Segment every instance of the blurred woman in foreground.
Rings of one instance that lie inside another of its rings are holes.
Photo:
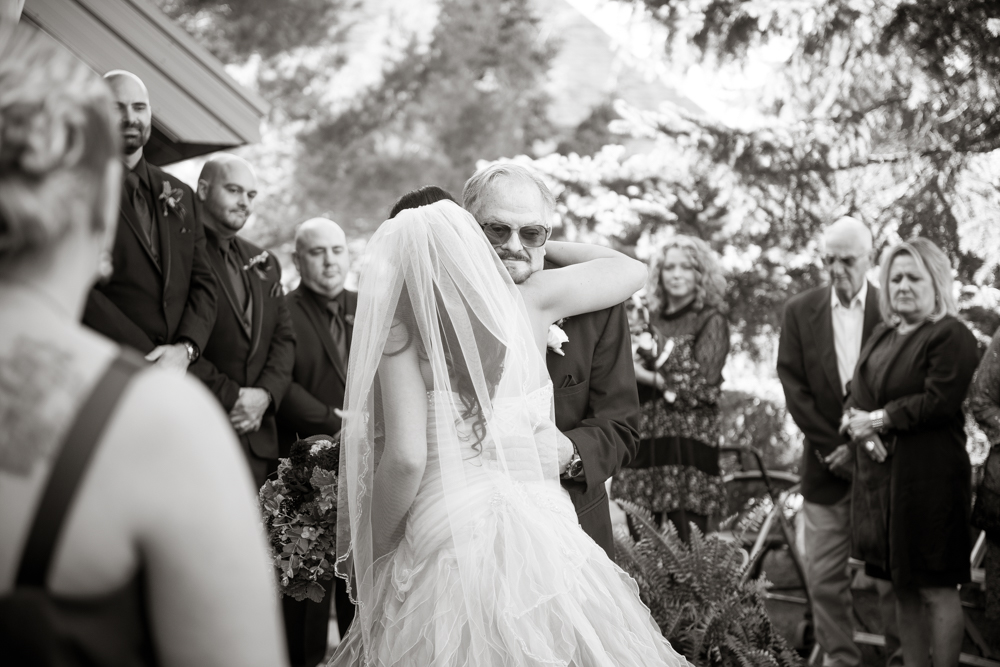
[[[229,424],[209,393],[193,380],[152,369],[78,324],[84,302],[115,232],[121,180],[119,137],[108,90],[96,74],[52,42],[32,36],[12,45],[0,63],[0,517],[0,663],[22,665],[285,665],[272,579],[249,474]]]

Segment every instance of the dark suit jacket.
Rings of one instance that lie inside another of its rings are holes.
[[[548,350],[546,357],[549,373],[554,383],[556,424],[576,445],[584,465],[584,472],[579,480],[562,481],[573,501],[581,526],[613,559],[614,545],[605,481],[618,472],[635,454],[637,448],[639,407],[627,318],[623,304],[612,308],[571,317],[561,326],[569,339],[562,347],[565,357]]]
[[[328,317],[322,299],[301,285],[287,296],[287,302],[294,328],[296,339],[295,358],[291,383],[278,411],[277,418],[279,437],[283,455],[287,457],[287,448],[298,439],[321,434],[336,435],[341,427],[341,420],[332,410],[343,406],[347,369],[347,359],[342,359],[335,347],[327,325]],[[348,350],[353,336],[353,319],[357,305],[357,293],[345,290],[346,313],[345,322]]]
[[[120,205],[120,213],[112,255],[114,273],[108,282],[95,286],[90,292],[83,316],[83,323],[119,343],[130,346],[145,354],[158,345],[175,343],[180,338],[188,338],[204,351],[216,316],[216,284],[206,256],[204,228],[194,213],[194,195],[190,187],[151,164],[147,165],[159,237],[160,263],[154,262],[131,201],[123,190]],[[164,215],[164,203],[157,199],[165,183],[184,192],[179,201],[184,214],[169,210]]]
[[[783,387],[787,408],[805,438],[801,470],[801,490],[806,501],[825,505],[834,504],[846,495],[850,487],[850,482],[834,475],[819,460],[850,439],[838,432],[844,405],[844,397],[838,370],[833,330],[830,285],[809,290],[790,299],[786,305],[778,352],[777,371]],[[881,318],[878,308],[878,289],[868,283],[862,338],[862,347]]]
[[[290,382],[295,354],[295,335],[280,283],[281,271],[279,262],[271,255],[265,262],[247,270],[253,307],[250,327],[245,326],[242,313],[237,304],[224,260],[218,250],[218,240],[210,229],[207,234],[209,264],[219,285],[220,301],[214,328],[200,358],[190,367],[190,371],[202,380],[215,395],[228,413],[234,407],[241,387],[256,387],[267,389],[274,403],[267,410],[258,431],[240,436],[245,448],[259,458],[275,460],[278,456],[278,443],[274,413],[281,403]],[[265,251],[238,236],[235,242],[245,264]]]

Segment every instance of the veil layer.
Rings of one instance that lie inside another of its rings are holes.
[[[522,297],[473,217],[451,201],[441,201],[429,206],[406,210],[382,224],[369,242],[361,272],[346,391],[338,511],[338,575],[348,580],[352,599],[356,600],[362,640],[368,648],[372,615],[377,613],[379,565],[391,555],[373,553],[373,532],[381,518],[372,514],[373,478],[382,454],[396,444],[384,439],[384,418],[395,407],[382,404],[380,385],[394,380],[379,374],[382,355],[398,353],[400,324],[406,329],[406,343],[417,347],[427,391],[427,433],[434,450],[428,457],[425,477],[438,484],[444,511],[435,536],[455,549],[457,568],[469,591],[476,589],[475,556],[463,551],[477,529],[467,518],[471,484],[486,471],[501,485],[558,488],[558,468],[550,383],[541,351],[537,348]]]

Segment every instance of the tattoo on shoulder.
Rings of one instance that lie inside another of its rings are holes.
[[[74,373],[71,353],[52,343],[18,338],[7,354],[0,354],[0,470],[21,476],[27,476],[38,462],[49,459],[76,413],[78,407],[81,379]]]

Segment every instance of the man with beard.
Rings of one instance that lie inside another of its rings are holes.
[[[295,335],[282,290],[280,263],[269,253],[236,235],[246,224],[256,192],[256,178],[250,165],[237,156],[221,154],[213,157],[203,167],[198,183],[199,212],[206,230],[209,265],[219,286],[219,305],[214,327],[201,356],[190,371],[203,380],[229,414],[230,422],[240,438],[258,488],[275,469],[279,453],[275,414],[290,383],[295,353]]]
[[[315,218],[302,223],[296,231],[293,261],[301,277],[300,286],[289,294],[287,299],[296,337],[295,359],[291,383],[278,411],[277,420],[282,456],[287,456],[290,445],[299,439],[322,434],[334,436],[341,430],[341,419],[337,411],[343,407],[349,353],[358,293],[343,288],[350,262],[345,233],[337,223],[324,218]],[[335,601],[340,637],[345,635],[355,613],[342,578],[323,583],[326,594],[321,602],[298,601],[284,595],[282,602],[291,667],[311,667],[319,663],[325,655],[332,595]]]
[[[605,482],[634,456],[638,441],[637,433],[639,406],[627,318],[623,305],[568,318],[560,325],[567,338],[558,354],[550,349],[545,358],[554,387],[556,425],[562,434],[560,467],[563,485],[572,499],[582,528],[614,559],[614,542]],[[554,197],[538,175],[516,164],[493,164],[477,172],[464,186],[463,204],[483,228],[514,283],[521,284],[544,266],[545,248],[555,207]]]
[[[108,279],[95,286],[90,292],[83,317],[84,324],[121,344],[130,346],[145,354],[147,359],[159,365],[183,371],[198,358],[208,339],[216,314],[216,285],[205,254],[205,236],[202,224],[195,215],[193,193],[190,187],[145,160],[143,150],[151,135],[151,112],[148,93],[142,81],[133,74],[117,69],[104,76],[114,95],[120,115],[124,149],[125,181],[121,194],[119,222],[109,262],[113,271]]]

